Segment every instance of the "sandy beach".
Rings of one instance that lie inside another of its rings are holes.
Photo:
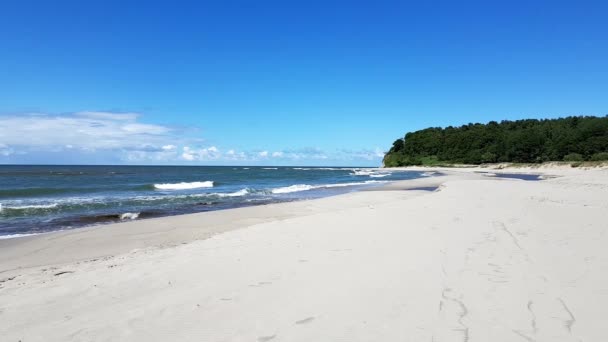
[[[0,341],[49,341],[351,341],[608,341],[608,247],[608,170],[555,167],[531,169],[412,169],[443,172],[441,176],[398,182],[380,188],[321,199],[135,221],[0,241]],[[498,172],[543,174],[543,180],[533,181],[492,177]]]

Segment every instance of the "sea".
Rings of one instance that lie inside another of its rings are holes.
[[[429,176],[420,172],[367,168],[321,167],[190,166],[35,166],[1,165],[0,170],[0,238],[10,238],[100,224],[144,219],[148,218],[283,202],[318,198],[351,192],[381,185],[391,181],[410,179]]]

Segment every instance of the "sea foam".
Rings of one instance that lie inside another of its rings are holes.
[[[204,181],[202,182],[190,182],[170,183],[154,184],[154,188],[160,190],[183,190],[201,188],[209,188],[214,186],[213,181]]]
[[[371,170],[353,170],[353,173],[351,173],[352,175],[363,176],[368,176],[375,173]]]
[[[3,210],[16,210],[47,209],[55,208],[59,205],[57,203],[53,203],[51,204],[40,204],[32,205],[12,206],[8,206],[0,204],[0,212]]]
[[[22,234],[16,234],[0,235],[0,239],[8,239],[22,237],[35,235],[39,235],[39,233],[24,233]]]
[[[139,212],[132,213],[128,212],[120,215],[120,219],[123,220],[128,220],[126,219],[134,220],[138,218],[140,214]]]
[[[214,195],[220,197],[237,197],[244,196],[250,193],[248,189],[242,189],[240,190],[235,192],[229,193],[218,193],[208,194],[210,195]]]
[[[369,177],[376,178],[381,178],[386,177],[391,175],[391,173],[382,173],[378,174],[370,174]]]
[[[279,194],[296,192],[310,190],[315,188],[315,187],[311,185],[302,184],[299,184],[295,185],[273,189],[270,191],[274,194]]]
[[[364,185],[376,183],[386,183],[386,181],[381,181],[369,180],[371,181],[359,182],[342,183],[328,184],[318,185],[298,184],[290,186],[277,188],[270,190],[274,194],[280,194],[311,190],[316,189],[327,188],[346,187],[351,186]]]

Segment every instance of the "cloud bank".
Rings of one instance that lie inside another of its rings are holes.
[[[350,164],[355,163],[379,164],[383,154],[379,148],[371,150],[357,150],[339,149],[328,151],[313,147],[295,148],[287,148],[278,150],[260,149],[242,151],[230,146],[223,147],[209,144],[199,137],[188,136],[183,129],[160,124],[145,123],[142,119],[142,115],[137,113],[122,113],[91,111],[86,111],[60,115],[40,114],[0,115],[0,163],[84,163],[111,164],[115,163],[138,164],[255,164],[278,165]]]

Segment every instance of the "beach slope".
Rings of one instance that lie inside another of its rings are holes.
[[[605,319],[608,314],[608,170],[540,170],[559,177],[537,181],[496,178],[473,170],[446,171],[444,176],[394,184],[378,191],[366,191],[317,200],[171,217],[3,241],[0,247],[0,335],[3,341],[429,341],[608,341]]]

